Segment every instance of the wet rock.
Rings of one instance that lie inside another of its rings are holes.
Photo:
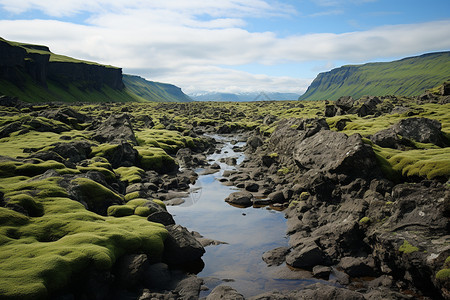
[[[101,143],[105,143],[120,144],[124,142],[128,143],[129,142],[134,145],[137,145],[137,142],[134,133],[130,118],[128,114],[124,113],[124,114],[111,115],[107,120],[102,123],[96,131],[93,139]]]
[[[254,195],[249,192],[235,192],[231,194],[224,200],[228,203],[239,206],[248,207],[253,205],[253,196]]]
[[[143,279],[146,287],[156,290],[169,290],[173,289],[175,285],[168,265],[164,263],[156,263],[154,264],[148,265],[146,269],[144,270],[145,272]]]
[[[220,285],[213,289],[211,293],[207,296],[206,300],[215,300],[219,299],[228,300],[243,300],[245,299],[243,295],[239,293],[234,289],[228,286]]]
[[[250,181],[246,181],[248,182],[245,182],[245,190],[251,192],[258,192],[259,188],[259,184],[255,182]]]
[[[289,248],[287,247],[280,247],[272,250],[270,250],[264,253],[262,257],[263,261],[269,266],[273,266],[274,265],[278,266],[284,263],[285,261],[286,256],[289,252]]]
[[[282,203],[286,202],[286,199],[284,195],[283,191],[276,191],[269,194],[268,197],[272,203]]]
[[[203,247],[187,229],[179,225],[169,225],[165,227],[168,231],[169,235],[165,241],[164,260],[170,265],[180,265],[198,260],[205,252]]]

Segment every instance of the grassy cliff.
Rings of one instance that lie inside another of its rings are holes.
[[[444,52],[430,53],[415,57],[411,57],[392,62],[374,63],[370,63],[362,65],[349,65],[334,69],[328,72],[320,73],[311,84],[305,94],[300,97],[299,100],[336,100],[342,96],[350,96],[357,98],[366,95],[374,96],[391,95],[414,96],[420,95],[423,91],[434,87],[450,78],[450,51]]]
[[[17,97],[23,101],[36,103],[43,102],[141,102],[149,101],[164,102],[184,102],[192,100],[182,92],[180,88],[169,84],[150,82],[136,76],[126,76],[125,80],[122,75],[122,68],[90,62],[52,53],[47,46],[37,45],[8,41],[0,38],[0,93],[8,96]]]

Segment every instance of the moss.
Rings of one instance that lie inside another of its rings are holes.
[[[310,197],[310,193],[308,192],[302,192],[300,195],[300,199],[303,201],[305,201]]]
[[[142,177],[145,173],[146,172],[142,169],[134,166],[132,167],[121,167],[117,169],[114,171],[118,174],[121,181],[128,182],[129,184],[134,183],[141,182],[142,178]]]
[[[104,202],[107,201],[114,203],[123,203],[123,198],[119,195],[106,187],[90,179],[86,178],[77,178],[73,180],[72,179],[72,183],[77,185],[83,199],[87,203],[90,208],[102,207]]]
[[[364,217],[360,219],[359,224],[367,224],[371,222],[369,221],[371,221],[369,217]]]
[[[291,172],[290,168],[286,167],[280,169],[276,172],[283,175],[286,175],[290,173]]]
[[[443,269],[437,272],[435,277],[436,277],[437,280],[442,281],[446,281],[450,280],[450,268],[445,268],[447,269]]]
[[[66,284],[74,274],[78,274],[89,267],[93,267],[99,270],[109,270],[117,258],[125,253],[146,253],[157,260],[161,257],[167,232],[162,225],[150,222],[138,216],[128,216],[120,218],[110,217],[103,217],[86,210],[82,204],[67,198],[67,192],[58,185],[60,178],[50,178],[43,180],[30,180],[25,177],[0,178],[0,188],[8,199],[21,194],[33,193],[33,200],[43,206],[44,215],[37,217],[29,217],[0,206],[0,283],[0,293],[2,298],[13,299],[38,299],[45,298]],[[103,188],[84,178],[77,178],[77,182],[92,192]]]
[[[111,205],[113,206],[109,206],[107,210],[107,214],[108,216],[119,217],[129,216],[134,214],[134,212],[135,208],[133,206],[125,205]]]
[[[124,196],[124,200],[127,202],[129,202],[131,200],[136,199],[141,197],[141,193],[138,191],[130,193],[129,193]]]
[[[42,203],[41,205],[38,201],[37,203],[34,198],[28,194],[23,193],[25,194],[20,194],[9,197],[7,200],[8,205],[17,205],[21,207],[27,212],[29,216],[36,217],[42,216],[44,213]]]
[[[157,204],[162,208],[165,210],[166,210],[166,206],[164,202],[160,200],[156,199],[153,199],[152,201]]]
[[[174,170],[177,166],[175,160],[166,153],[163,149],[152,147],[141,147],[139,146],[135,148],[139,151],[140,163],[143,169],[148,170],[154,170],[158,172],[164,172]]]
[[[415,252],[419,250],[419,248],[411,245],[408,241],[404,240],[404,243],[400,246],[399,251],[404,253],[407,254]]]
[[[269,154],[269,157],[272,158],[278,158],[279,156],[279,154],[277,153],[273,153]]]
[[[150,207],[146,207],[140,206],[141,207],[136,207],[135,211],[133,212],[137,215],[143,217],[148,217],[153,211]]]

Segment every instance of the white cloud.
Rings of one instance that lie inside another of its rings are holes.
[[[71,0],[54,2],[47,0],[0,0],[0,4],[10,11],[19,12],[34,7],[56,16],[82,11],[94,12],[83,25],[53,20],[0,20],[0,26],[3,37],[12,40],[48,45],[53,52],[122,67],[125,71],[132,70],[148,79],[173,83],[190,92],[197,90],[232,91],[246,91],[257,90],[299,92],[304,91],[311,80],[286,77],[251,74],[247,72],[233,70],[233,66],[252,64],[269,64],[290,63],[299,65],[303,62],[317,61],[317,69],[327,64],[331,66],[336,61],[347,61],[353,63],[372,61],[377,58],[402,57],[431,51],[449,49],[450,41],[446,38],[450,29],[450,20],[416,24],[378,27],[365,31],[358,31],[339,34],[328,33],[297,35],[281,37],[271,32],[249,32],[245,27],[247,16],[260,17],[272,15],[287,15],[296,13],[291,7],[279,5],[275,2],[256,0],[247,1],[241,0],[208,1],[202,0],[185,1],[179,0]]]

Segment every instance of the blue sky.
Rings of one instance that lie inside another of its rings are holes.
[[[151,80],[176,84],[186,92],[192,94],[208,91],[233,92],[271,91],[303,93],[317,74],[342,65],[391,60],[436,51],[450,50],[450,0],[417,0],[268,0],[98,0],[0,0],[0,36],[10,40],[48,45],[53,52],[121,67],[125,73],[135,74]]]

